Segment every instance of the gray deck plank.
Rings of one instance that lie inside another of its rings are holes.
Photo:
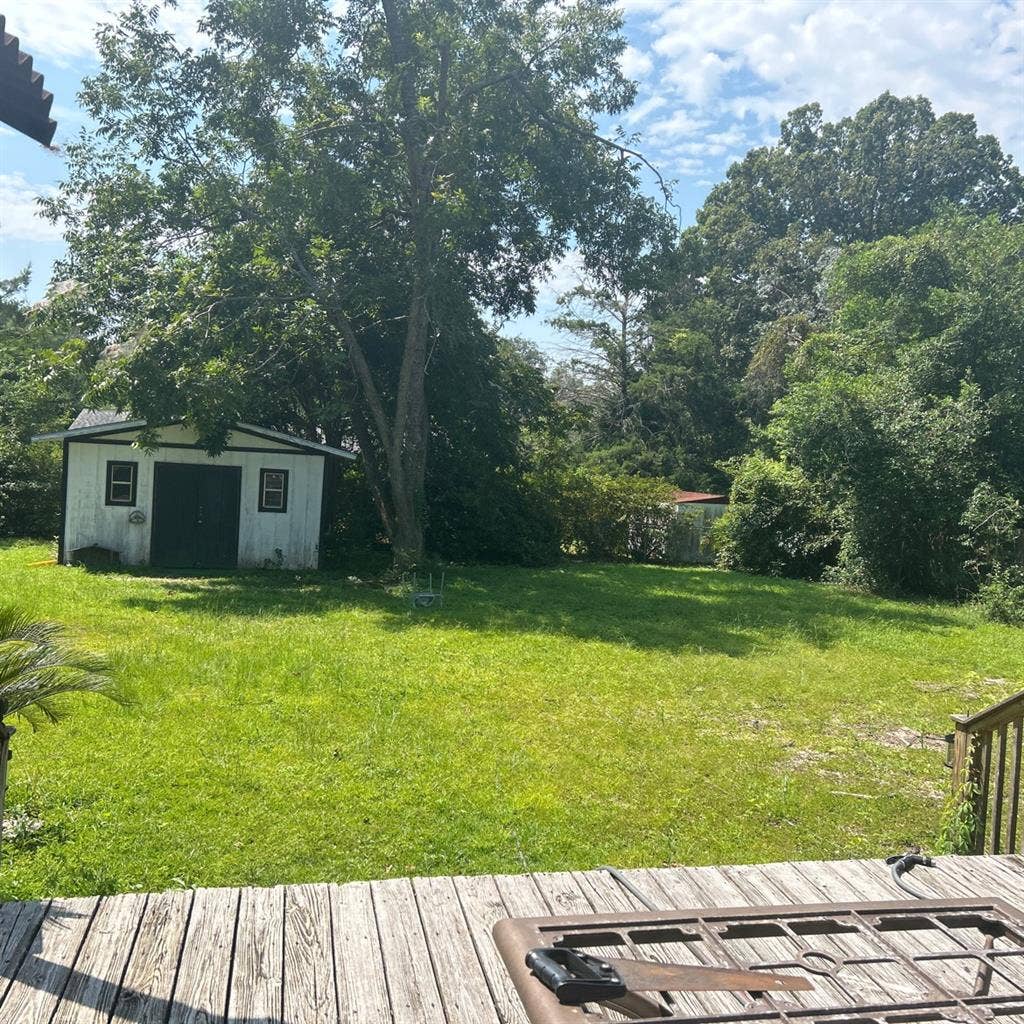
[[[445,1024],[446,1018],[432,965],[411,882],[407,877],[370,883],[385,966],[385,974],[395,1024]]]
[[[948,874],[961,880],[966,887],[972,889],[973,895],[984,895],[1010,897],[1019,901],[1024,900],[1024,873],[1010,858],[959,856],[939,858],[939,869],[935,871],[921,871],[921,878],[926,880],[933,875],[943,876]]]
[[[492,937],[492,928],[497,921],[508,917],[509,913],[493,876],[458,876],[452,879],[493,1000],[502,1024],[528,1024],[524,1009]]]
[[[571,872],[550,872],[546,873],[536,873],[532,876],[550,909],[549,913],[557,915],[576,915],[594,913],[594,908],[580,887],[578,882]]]
[[[11,985],[2,1007],[3,1020],[25,1024],[48,1024],[59,1003],[99,903],[97,898],[54,899],[50,904]]]
[[[245,888],[241,890],[234,946],[234,960],[229,989],[227,1017],[229,1021],[243,1021],[247,1024],[281,1024],[283,1007],[284,943],[284,886],[270,888]]]
[[[132,952],[147,899],[142,893],[102,898],[51,1024],[107,1024],[117,997],[129,958]]]
[[[575,873],[578,882],[592,903],[603,912],[622,913],[645,911],[649,908],[615,880],[607,871],[588,871]],[[627,956],[635,954],[638,958],[651,958],[670,963],[701,964],[689,944],[679,943],[672,946],[651,943],[627,952]],[[670,1008],[685,1013],[697,1015],[706,1012],[707,1004],[698,994],[680,993],[673,997]],[[662,892],[656,891],[646,878],[628,878],[658,909],[670,909],[670,903]]]
[[[195,894],[167,1024],[219,1024],[224,1020],[232,962],[235,929],[238,913],[240,889],[197,889]]]
[[[526,1024],[524,1012],[491,937],[491,928],[501,917],[638,911],[642,904],[605,872],[587,871],[296,886],[270,889],[222,889],[0,905],[0,1021],[21,1024],[257,1024]],[[880,860],[696,868],[636,869],[626,875],[659,908],[903,899]],[[1024,904],[1024,857],[939,857],[936,870],[916,869],[910,882],[938,897],[999,896]],[[760,936],[736,946],[741,962],[790,958],[784,937]],[[874,985],[880,997],[907,997],[907,979],[878,964],[864,983]],[[815,936],[814,946],[841,955],[859,951],[857,934]],[[897,936],[908,952],[926,952],[935,935],[910,932]],[[700,995],[706,1008],[736,1009],[739,996],[722,993]],[[678,943],[671,948],[678,960],[689,952]],[[650,947],[661,958],[667,947]]]
[[[843,862],[842,877],[858,898],[868,901],[893,899],[893,889],[902,896],[906,896],[892,882],[888,874],[878,870],[878,862],[873,862],[867,870],[857,861]],[[932,933],[922,930],[888,934],[889,940],[903,951],[913,955],[941,951],[945,946],[945,941],[929,942]],[[932,973],[955,992],[960,983],[959,975],[952,965],[946,966],[936,960],[931,966]],[[955,896],[964,895],[954,884],[944,895]]]
[[[283,1008],[286,1024],[336,1024],[339,1019],[331,918],[331,889],[326,885],[291,885],[285,891]]]
[[[842,893],[837,899],[858,901],[901,900],[910,898],[896,887],[880,861],[873,861],[866,871],[854,861],[844,861],[837,865],[830,862],[810,862],[796,866],[796,870],[826,891]],[[894,991],[895,998],[915,998],[923,992],[923,988],[913,988],[913,982],[904,977],[900,984],[898,973],[880,966],[872,973],[888,988]],[[889,936],[894,943],[911,953],[923,953],[930,949],[925,935],[910,933]],[[932,969],[936,976],[956,985],[955,972],[945,972],[936,964]],[[943,896],[958,897],[965,894],[947,882],[940,891]]]
[[[653,897],[655,902],[666,907],[679,908],[705,908],[713,905],[705,891],[696,884],[693,869],[673,868],[675,869],[655,869],[647,872],[650,889],[659,891],[663,894],[659,900],[656,893]],[[730,1013],[743,1009],[746,1005],[744,998],[734,993],[723,992],[721,993],[704,993],[699,997],[714,1011]],[[698,957],[695,950],[692,956],[698,962],[704,962]],[[742,900],[744,904],[750,901]]]
[[[532,875],[497,875],[492,876],[510,917],[522,917],[545,916],[552,912]]]
[[[11,986],[13,978],[29,950],[49,905],[49,901],[38,902],[6,903],[0,910],[0,975],[0,1006]]]
[[[389,1024],[393,1021],[386,981],[384,964],[370,884],[362,881],[330,887],[333,941],[334,947],[340,1021],[362,1024]]]
[[[694,873],[694,882],[704,891],[712,907],[772,905],[774,895],[767,890],[750,887],[746,891],[740,887],[720,868],[706,868]],[[754,966],[757,962],[770,963],[784,962],[793,958],[795,951],[787,937],[765,936],[740,940],[730,944],[730,948],[742,951],[742,955],[738,953],[739,966],[745,968]],[[809,1007],[820,1004],[820,994],[816,992],[791,992],[785,997],[798,1005]]]
[[[187,926],[193,902],[193,891],[187,890],[152,894],[148,898],[133,950],[113,1012],[110,1024],[164,1024],[167,1018]]]
[[[414,880],[413,887],[445,1013],[450,1022],[473,1021],[482,1024],[500,1024],[497,1011],[452,879],[448,877],[435,878],[421,878]]]

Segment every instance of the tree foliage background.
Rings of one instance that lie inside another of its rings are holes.
[[[137,0],[99,36],[101,67],[81,96],[95,126],[70,149],[68,179],[46,210],[67,225],[68,255],[55,276],[69,282],[34,312],[16,300],[22,281],[7,282],[0,298],[0,532],[53,531],[57,459],[24,443],[30,431],[64,425],[82,401],[124,409],[155,424],[183,416],[215,453],[232,421],[246,419],[361,450],[360,465],[335,479],[327,551],[341,564],[368,548],[390,551],[402,565],[424,557],[540,564],[562,556],[662,558],[669,486],[731,492],[732,508],[716,529],[720,561],[733,568],[837,580],[875,590],[955,595],[980,589],[1012,611],[1021,570],[1024,493],[1024,180],[1010,157],[963,112],[936,116],[927,99],[882,95],[852,116],[828,123],[815,103],[787,115],[776,144],[751,150],[711,192],[692,225],[678,235],[660,202],[643,195],[637,141],[597,127],[630,105],[635,87],[619,71],[621,17],[609,0],[554,5],[534,0],[353,0],[339,16],[318,0],[210,0],[205,26],[211,43],[193,52],[159,29],[154,9]],[[552,323],[573,344],[573,356],[551,367],[530,344],[498,336],[488,318],[532,309],[539,277],[572,246],[582,254],[583,271]]]

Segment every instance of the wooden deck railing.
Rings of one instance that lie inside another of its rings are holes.
[[[955,730],[953,737],[952,780],[954,799],[969,806],[970,836],[966,853],[1016,853],[1018,848],[1018,820],[1021,796],[1022,743],[1024,739],[1024,691],[972,716],[954,716]]]

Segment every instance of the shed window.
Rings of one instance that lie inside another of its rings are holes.
[[[261,469],[260,478],[259,512],[276,512],[283,513],[287,511],[288,477],[288,471],[276,469]]]
[[[136,505],[137,479],[137,462],[107,461],[106,466],[106,490],[105,501],[106,505],[127,506],[132,506]]]

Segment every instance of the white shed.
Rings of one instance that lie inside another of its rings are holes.
[[[158,446],[144,449],[135,443],[146,424],[110,410],[83,410],[66,431],[37,435],[33,440],[63,442],[62,511],[58,558],[61,563],[76,561],[76,552],[98,548],[116,552],[122,564],[185,568],[276,567],[294,569],[318,567],[327,458],[354,459],[355,453],[261,427],[239,422],[230,433],[222,453],[210,457],[198,443],[195,431],[179,423],[157,428]]]
[[[727,512],[729,500],[728,495],[692,491],[674,490],[672,496],[678,523],[675,540],[676,548],[675,556],[681,561],[686,562],[711,564],[714,560],[714,552],[710,544],[711,529],[715,521]]]

